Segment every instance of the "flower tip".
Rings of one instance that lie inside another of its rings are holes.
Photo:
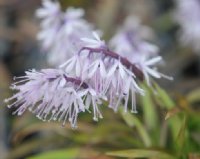
[[[31,112],[33,111],[33,108],[31,107],[27,109]]]
[[[78,126],[77,125],[73,125],[70,127],[74,130],[78,128]]]
[[[93,120],[96,122],[98,122],[98,118],[97,117],[93,117]]]
[[[67,119],[70,121],[68,122],[72,122],[72,118]]]
[[[160,76],[171,81],[175,79],[171,76],[170,76],[163,74],[159,73],[162,75]]]
[[[16,89],[16,85],[11,85],[10,88],[12,90]]]
[[[61,126],[63,127],[61,128],[64,128],[66,123],[67,122],[63,122]]]
[[[53,117],[53,120],[56,121],[58,119],[55,117]]]
[[[136,110],[131,110],[131,113],[137,114],[139,112]]]
[[[9,108],[13,107],[11,105],[7,105],[8,109]]]
[[[41,119],[40,115],[36,115],[37,118],[40,119]]]
[[[100,38],[99,34],[95,31],[92,32],[92,33],[95,38],[95,39],[100,40]]]
[[[12,112],[12,115],[15,115],[16,114],[16,110],[15,112]]]
[[[24,113],[23,112],[19,111],[17,115],[20,116]]]
[[[173,81],[175,79],[172,77],[168,77],[168,81],[169,80]]]
[[[100,97],[105,101],[108,101],[108,98],[104,95]]]
[[[140,91],[140,95],[145,96],[146,92],[147,91],[144,90]]]
[[[9,99],[4,99],[4,103],[8,103],[9,101]]]

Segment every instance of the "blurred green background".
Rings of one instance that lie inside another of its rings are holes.
[[[49,123],[40,121],[28,112],[20,117],[12,116],[12,110],[7,109],[3,101],[6,97],[13,93],[8,89],[14,75],[15,76],[22,75],[25,70],[32,68],[38,69],[47,67],[44,56],[41,52],[37,41],[36,40],[36,35],[39,29],[39,22],[35,17],[34,12],[41,4],[41,0],[0,0],[0,101],[1,105],[0,110],[0,159],[92,159],[144,158],[157,159],[200,159],[200,153],[200,57],[193,52],[191,48],[181,47],[177,39],[178,26],[173,20],[174,0],[60,0],[63,8],[70,6],[80,7],[85,9],[86,13],[86,19],[96,25],[96,27],[104,31],[104,37],[108,40],[116,31],[125,18],[129,15],[136,15],[141,19],[143,24],[151,27],[155,32],[154,42],[161,48],[160,53],[166,61],[165,65],[161,67],[162,72],[174,77],[174,81],[161,80],[154,83],[153,86],[156,90],[149,89],[146,85],[141,83],[141,85],[147,92],[146,96],[142,97],[138,97],[138,114],[125,113],[121,110],[115,114],[112,110],[106,108],[102,110],[104,118],[96,123],[91,120],[92,115],[87,115],[81,114],[78,123],[78,129],[73,130],[67,125],[63,128],[60,123]]]

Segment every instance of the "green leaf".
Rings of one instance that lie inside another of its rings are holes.
[[[151,139],[147,131],[141,121],[133,114],[132,114],[129,112],[124,113],[123,109],[121,108],[119,109],[123,119],[124,119],[128,126],[133,127],[135,127],[137,129],[138,133],[143,141],[145,145],[146,146],[148,147],[152,145]]]
[[[10,151],[9,152],[8,157],[7,155],[7,159],[11,159],[20,158],[25,155],[32,153],[34,152],[32,151],[36,151],[41,149],[45,147],[53,144],[55,145],[59,145],[64,143],[65,141],[61,138],[57,136],[55,137],[51,137],[36,139],[34,139],[27,141],[24,143],[17,146]]]
[[[76,147],[72,148],[56,150],[51,151],[42,153],[38,155],[33,156],[26,159],[90,159],[88,158],[95,159],[112,159],[112,158],[107,156],[104,154],[100,152],[94,151],[93,149],[89,148],[82,148],[80,148]]]
[[[175,107],[175,103],[174,102],[167,93],[167,92],[160,87],[158,87],[160,86],[154,83],[154,85],[156,88],[157,93],[158,93],[156,97],[159,98],[160,98],[160,99],[162,103],[162,105],[163,107],[169,109],[167,110],[174,108]]]
[[[107,155],[112,156],[118,157],[135,158],[152,158],[167,159],[176,159],[175,157],[165,152],[160,151],[156,150],[140,149],[136,149],[132,150],[127,150],[115,151],[106,153]]]
[[[190,92],[187,96],[187,100],[191,103],[197,102],[200,101],[200,88],[199,88],[197,89],[196,89]]]
[[[29,159],[73,159],[77,158],[78,155],[80,150],[77,148],[73,148],[69,149],[58,150],[47,152],[37,155],[27,158]]]
[[[174,144],[171,146],[173,147],[178,151],[180,151],[181,147],[178,143],[177,145],[178,139],[177,140],[178,136],[178,135],[180,131],[182,123],[182,121],[181,117],[176,114],[177,115],[172,116],[167,120],[170,128],[170,130],[172,134]],[[170,97],[165,90],[164,90],[155,83],[154,84],[154,85],[157,91],[157,95],[156,93],[155,98],[159,98],[160,102],[160,105],[164,108],[165,108],[169,111],[174,109],[176,105],[175,103]],[[169,114],[168,115],[169,117]]]
[[[188,138],[187,133],[187,116],[185,115],[184,114],[182,122],[178,135],[177,140],[177,144],[179,144],[179,154],[180,156],[184,154],[185,153],[187,153],[185,147],[185,142],[186,142]]]
[[[168,111],[165,117],[165,121],[166,120],[178,114],[178,112],[179,114],[181,110],[177,107],[174,108]]]
[[[144,119],[146,124],[148,128],[152,130],[153,129],[155,129],[158,124],[158,114],[156,112],[156,108],[149,90],[148,89],[145,85],[142,85],[142,87],[145,91],[145,95],[144,96],[140,96],[141,104],[142,102],[142,107],[144,111]]]

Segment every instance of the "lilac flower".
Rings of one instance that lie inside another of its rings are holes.
[[[176,22],[180,25],[180,30],[179,34],[180,42],[184,45],[190,46],[195,50],[193,51],[198,52],[200,51],[200,47],[199,43],[200,39],[200,1],[198,0],[176,0],[176,10],[174,14],[174,18]]]
[[[77,9],[70,7],[64,12],[62,11],[58,2],[56,2],[49,0],[43,0],[43,7],[37,10],[36,15],[37,17],[41,19],[41,30],[38,34],[38,38],[42,43],[42,47],[47,53],[48,51],[48,62],[52,65],[56,66],[65,61],[70,57],[82,47],[83,47],[80,38],[91,36],[92,25],[90,24],[82,18],[84,15],[84,10],[80,9]]]
[[[64,15],[64,21],[65,23],[63,27],[64,27],[65,33],[67,35],[69,35],[77,29],[78,29],[78,28],[82,30],[86,29],[87,31],[88,27],[88,23],[83,19],[82,18],[84,15],[84,10],[79,8],[80,9],[76,9],[72,7],[69,7],[66,11]],[[76,30],[77,31],[79,32],[79,30]]]
[[[141,70],[143,74],[148,85],[150,85],[150,77],[159,78],[164,77],[170,79],[172,78],[167,76],[166,76],[156,70],[155,64],[156,64],[162,60],[162,58],[161,57],[157,55],[159,50],[157,46],[146,41],[145,39],[147,39],[152,33],[151,29],[145,26],[141,25],[139,19],[135,17],[128,17],[124,25],[118,32],[110,41],[110,44],[114,49],[117,52],[122,56],[126,57],[133,64],[139,69]]]
[[[136,113],[136,104],[135,93],[139,93],[140,95],[144,95],[144,91],[138,86],[134,78],[135,78],[135,75],[126,68],[120,61],[116,61],[115,63],[110,69],[107,75],[107,82],[106,84],[108,88],[108,97],[110,101],[109,103],[109,107],[114,109],[116,112],[118,109],[118,108],[124,99],[125,103],[124,104],[124,109],[126,113],[127,111],[129,97],[129,93],[131,90],[131,103],[132,101],[131,109],[132,107],[131,111]]]
[[[13,107],[17,107],[16,111],[12,114],[22,115],[27,109],[32,112],[36,114],[38,118],[44,121],[49,120],[47,121],[55,120],[62,121],[64,126],[67,120],[70,122],[72,127],[76,127],[77,119],[79,112],[85,112],[85,109],[89,111],[90,105],[93,105],[94,119],[95,121],[99,118],[103,118],[98,108],[98,105],[101,101],[97,96],[94,90],[87,84],[78,79],[67,76],[62,70],[50,69],[44,69],[39,72],[33,70],[27,71],[25,76],[17,77],[21,80],[13,84],[11,88],[18,92],[10,98],[4,100],[7,102],[11,102],[12,104],[8,106],[9,108]],[[83,100],[86,99],[86,102]]]
[[[48,27],[55,24],[56,23],[60,23],[61,17],[62,16],[61,7],[59,3],[55,1],[45,0],[42,1],[43,8],[39,8],[36,12],[36,16],[39,18],[43,19],[42,23],[40,24],[44,27]]]
[[[38,39],[41,40],[42,44],[42,47],[45,49],[49,49],[52,45],[54,43],[55,37],[57,33],[57,31],[61,24],[62,20],[63,13],[62,13],[60,5],[58,2],[54,2],[50,0],[42,0],[43,7],[38,9],[36,12],[36,16],[41,19],[42,19],[41,24],[41,29],[42,29],[38,34]]]
[[[102,115],[99,108],[103,101],[107,101],[110,108],[116,112],[121,104],[124,108],[124,111],[127,112],[129,99],[131,102],[131,112],[136,113],[136,94],[145,95],[144,90],[139,87],[138,82],[145,80],[150,86],[150,77],[158,78],[165,77],[162,73],[158,72],[155,66],[162,59],[158,54],[158,47],[146,41],[143,35],[147,36],[151,32],[149,28],[141,25],[137,19],[127,20],[123,28],[111,39],[110,44],[114,51],[110,50],[105,41],[101,39],[97,33],[92,31],[92,26],[83,19],[84,11],[81,9],[68,8],[66,12],[62,12],[59,3],[49,0],[43,0],[43,8],[38,9],[37,16],[42,19],[41,24],[41,31],[38,36],[42,43],[43,48],[49,53],[49,63],[56,65],[62,63],[58,69],[44,69],[38,72],[34,70],[27,71],[25,76],[18,77],[19,81],[13,84],[11,88],[18,92],[4,101],[12,103],[8,107],[16,107],[14,114],[21,115],[27,110],[31,111],[36,114],[39,119],[51,121],[54,120],[62,121],[63,126],[68,120],[72,127],[76,127],[79,113],[93,110],[93,120],[97,121]]]
[[[122,104],[125,100],[124,107],[125,111],[127,111],[127,107],[129,96],[129,91],[133,92],[132,93],[133,104],[132,105],[132,111],[136,113],[135,98],[135,93],[144,94],[144,92],[138,85],[135,80],[137,73],[138,79],[142,76],[140,71],[137,67],[132,64],[125,58],[109,50],[104,41],[101,40],[95,32],[93,39],[86,38],[82,39],[84,42],[86,47],[82,48],[77,54],[59,67],[63,68],[67,73],[71,74],[75,71],[75,74],[79,74],[81,79],[85,79],[90,83],[92,88],[97,92],[98,96],[103,99],[108,100],[110,107],[117,111],[120,104]],[[82,67],[84,69],[78,69]]]
[[[106,46],[105,41],[101,40],[99,36],[96,32],[93,32],[93,38],[95,39],[87,38],[82,38],[80,39],[84,42],[82,43],[85,43],[84,47],[95,48],[106,48]]]
[[[86,37],[82,39],[85,47],[82,47],[74,56],[67,60],[64,64],[60,65],[60,69],[44,69],[38,72],[34,70],[27,71],[25,76],[19,77],[20,81],[13,84],[11,88],[18,92],[10,98],[6,99],[6,102],[12,102],[8,107],[18,107],[14,113],[14,114],[21,115],[27,110],[31,111],[36,114],[39,119],[51,121],[54,120],[62,121],[63,125],[68,121],[70,122],[72,127],[76,127],[79,113],[92,110],[93,112],[93,120],[97,121],[102,115],[99,109],[99,105],[102,105],[102,100],[108,101],[108,107],[112,108],[116,112],[121,104],[124,108],[124,111],[127,112],[129,99],[131,102],[131,112],[137,113],[136,104],[136,94],[145,95],[145,92],[137,84],[138,80],[143,80],[144,77],[149,85],[150,81],[149,75],[156,78],[160,78],[165,76],[154,69],[150,67],[160,61],[161,57],[157,56],[152,58],[144,58],[145,54],[140,57],[137,53],[133,62],[127,58],[110,50],[103,40],[101,40],[97,33],[93,33],[93,38]]]
[[[146,26],[144,26],[140,24],[140,20],[136,17],[135,17],[132,16],[127,18],[124,25],[113,37],[110,41],[110,43],[109,43],[111,47],[112,48],[121,55],[126,57],[132,61],[135,59],[134,55],[144,56],[142,55],[144,55],[149,57],[157,55],[159,50],[157,46],[146,41],[145,39],[149,39],[152,35],[153,33],[151,29]]]
[[[143,72],[144,76],[146,81],[149,86],[151,85],[150,80],[150,76],[155,77],[153,78],[158,78],[158,79],[162,77],[169,78],[167,79],[172,80],[172,78],[165,75],[157,71],[156,67],[155,69],[155,65],[156,64],[162,60],[162,57],[158,56],[154,57],[150,59],[147,59],[146,56],[141,56],[143,57],[138,57],[138,58],[134,64]],[[154,68],[149,67],[152,66],[154,67]]]

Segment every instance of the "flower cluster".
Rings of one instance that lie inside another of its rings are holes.
[[[198,0],[176,0],[176,10],[174,15],[175,21],[179,23],[180,27],[179,38],[180,36],[180,41],[183,45],[187,45],[192,47],[194,50],[194,51],[198,52],[200,51],[200,47],[199,43],[200,39],[200,1]]]
[[[41,19],[41,30],[38,34],[38,40],[40,40],[42,45],[43,50],[48,53],[48,61],[50,65],[56,66],[65,61],[82,47],[80,40],[80,38],[87,36],[87,37],[91,35],[91,33],[92,25],[83,19],[84,14],[84,10],[82,9],[77,9],[70,7],[64,12],[61,10],[61,6],[60,5],[57,1],[43,0],[43,7],[38,9],[36,12],[36,16]]]
[[[162,60],[162,59],[159,55],[158,57],[159,48],[155,45],[150,43],[143,39],[147,39],[152,33],[151,29],[145,26],[141,25],[140,20],[136,17],[128,17],[126,20],[124,25],[118,32],[110,41],[110,44],[112,48],[122,56],[123,56],[130,60],[130,62],[139,68],[142,72],[148,84],[149,85],[150,85],[150,81],[149,76],[154,76],[152,77],[159,78],[164,77],[170,79],[172,77],[168,77],[158,72],[154,65]]]
[[[44,121],[58,120],[63,122],[63,126],[68,119],[73,127],[77,127],[76,126],[77,117],[80,112],[84,112],[89,109],[91,103],[93,104],[94,120],[96,120],[100,117],[102,117],[97,105],[102,103],[96,94],[95,90],[94,90],[87,84],[83,82],[79,79],[67,76],[62,70],[52,69],[44,69],[39,72],[33,70],[27,71],[25,76],[17,77],[21,79],[20,81],[12,84],[11,89],[15,90],[18,92],[11,97],[5,100],[6,102],[13,101],[11,105],[8,105],[9,108],[17,106],[19,108],[12,114],[22,115],[27,108],[31,112],[35,113],[38,118]]]
[[[43,4],[44,8],[38,10],[37,15],[44,18],[42,25],[43,28],[41,32],[44,36],[40,36],[44,44],[50,51],[50,55],[52,52],[52,48],[57,47],[58,43],[56,40],[62,41],[61,46],[66,56],[71,57],[58,67],[58,69],[44,69],[38,72],[34,70],[27,71],[25,76],[19,77],[20,81],[15,83],[10,87],[18,92],[10,98],[5,101],[13,103],[8,107],[17,107],[16,114],[20,115],[27,109],[35,113],[37,117],[43,120],[57,120],[65,122],[69,121],[72,127],[76,127],[78,114],[87,110],[89,113],[92,108],[93,114],[93,118],[96,122],[102,115],[99,109],[103,101],[107,102],[109,107],[116,111],[118,110],[119,106],[123,106],[126,113],[130,103],[131,112],[136,113],[136,94],[145,95],[145,91],[139,87],[138,81],[146,81],[149,86],[151,77],[158,78],[167,77],[157,71],[155,64],[162,60],[158,54],[158,47],[152,44],[143,39],[142,32],[148,33],[149,29],[141,25],[136,18],[128,18],[124,25],[119,31],[110,41],[108,46],[104,40],[102,40],[96,32],[92,32],[83,36],[76,36],[78,29],[82,24],[88,28],[88,24],[79,18],[84,13],[80,10],[68,9],[65,15],[68,17],[66,24],[62,23],[62,28],[65,24],[65,34],[60,27],[60,21],[64,17],[60,9],[59,3],[46,0]],[[72,54],[68,53],[72,46],[63,44],[72,42],[75,40],[80,46],[73,50]],[[52,28],[56,33],[48,31],[50,23]],[[65,38],[58,39],[61,34]],[[60,52],[53,52],[59,55],[60,57]],[[70,24],[72,28],[70,30]],[[71,37],[76,37],[75,39]]]
[[[109,50],[104,41],[100,40],[96,33],[94,33],[94,38],[90,39],[86,38],[82,39],[86,47],[84,47],[78,52],[79,53],[67,61],[67,62],[60,66],[62,68],[67,72],[71,74],[73,73],[77,76],[91,84],[92,86],[99,96],[103,98],[109,102],[109,107],[110,107],[117,111],[120,104],[122,104],[122,101],[125,101],[124,106],[126,112],[127,110],[129,95],[129,91],[131,91],[132,99],[132,111],[136,113],[135,97],[135,93],[143,94],[144,92],[137,84],[135,80],[136,76],[142,79],[142,72],[133,64],[125,58],[116,53]]]

